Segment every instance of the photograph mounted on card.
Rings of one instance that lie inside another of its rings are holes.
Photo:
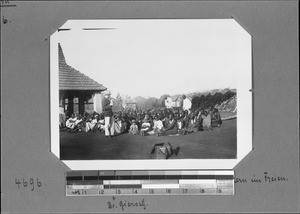
[[[68,20],[50,36],[51,122],[51,151],[61,160],[73,170],[114,170],[127,169],[131,170],[150,169],[231,169],[252,150],[252,93],[252,43],[251,35],[233,19],[127,19],[125,20]]]

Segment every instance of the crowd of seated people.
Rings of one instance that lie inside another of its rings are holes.
[[[222,123],[221,117],[218,109],[215,108],[203,109],[188,111],[189,110],[167,109],[162,110],[158,109],[143,111],[129,109],[115,113],[111,120],[110,129],[111,135],[115,136],[123,133],[127,133],[133,135],[142,135],[140,136],[153,135],[159,136],[168,135],[184,135],[201,131],[210,131],[215,127],[220,127]],[[66,122],[65,127],[71,132],[81,131],[90,132],[104,132],[105,124],[104,116],[95,112],[92,114],[85,113],[84,116],[72,114],[72,115]]]

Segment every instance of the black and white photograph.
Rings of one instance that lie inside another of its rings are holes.
[[[286,1],[186,1],[182,0],[170,1],[129,1],[20,1],[2,0],[0,4],[1,18],[1,122],[1,212],[6,213],[253,213],[299,213],[299,2],[294,0]]]
[[[251,134],[251,65],[251,36],[232,19],[210,20],[138,20],[68,20],[53,36],[51,48],[55,69],[50,71],[56,73],[56,90],[51,90],[51,94],[57,93],[55,103],[57,123],[59,155],[61,160],[143,160],[164,159],[171,160],[194,159],[237,159],[238,140]],[[242,147],[247,148],[246,142]]]

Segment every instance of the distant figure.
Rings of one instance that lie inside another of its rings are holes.
[[[162,134],[163,134],[164,130],[164,126],[163,123],[157,115],[154,116],[153,125],[153,134],[157,134],[155,135],[158,136]]]
[[[212,130],[211,123],[211,116],[207,110],[206,112],[205,110],[204,115],[202,115],[203,121],[203,128],[205,131],[209,131]]]
[[[113,136],[123,133],[126,129],[127,124],[126,123],[123,119],[121,114],[117,114],[117,116],[116,114],[112,121],[110,132],[111,136]]]
[[[139,130],[135,120],[132,120],[132,123],[129,130],[129,134],[136,135],[140,134],[139,133]]]
[[[204,112],[201,108],[198,113],[195,115],[197,115],[196,118],[199,124],[199,131],[203,131],[203,119],[202,114],[203,116]]]
[[[65,127],[66,117],[63,106],[60,104],[59,107],[59,124],[60,128],[61,128]]]
[[[104,114],[101,114],[97,124],[95,128],[97,129],[95,130],[98,130],[102,132],[103,130],[105,133],[105,119],[103,115]]]
[[[70,129],[71,130],[73,130],[75,128],[76,124],[75,121],[76,123],[77,117],[76,119],[75,114],[72,114],[70,118],[66,121],[66,127]]]
[[[199,131],[200,124],[198,119],[195,115],[194,113],[191,113],[189,117],[189,121],[187,126],[186,128],[186,132],[187,134],[195,132],[195,133]]]
[[[77,118],[75,122],[75,126],[74,131],[81,131],[84,129],[83,125],[84,127],[83,118],[81,115],[82,114],[79,114],[75,117]]]
[[[184,95],[182,96],[183,102],[183,107],[182,105],[183,111],[186,111],[187,110],[189,114],[191,111],[192,104],[191,101]]]
[[[211,123],[212,127],[220,127],[222,123],[222,120],[219,112],[217,108],[214,108],[212,114],[211,119]]]
[[[105,135],[106,137],[111,136],[110,130],[112,122],[113,111],[112,110],[112,101],[108,98],[110,98],[110,94],[109,92],[105,92],[104,97],[102,101],[102,105],[103,113],[105,120]]]
[[[184,116],[184,112],[182,111],[177,114],[176,115],[177,124],[178,128],[178,132],[181,133],[182,128],[183,130],[184,124],[184,120],[183,122]]]
[[[174,135],[178,134],[178,129],[177,122],[174,118],[172,114],[170,114],[168,120],[166,122],[165,130],[164,134],[167,135]]]
[[[71,117],[72,118],[69,118],[66,122],[66,126],[69,130],[70,131],[81,131],[81,129],[80,125],[82,125],[83,120],[81,116],[82,115],[75,116],[73,113]]]
[[[85,131],[88,132],[92,131],[98,122],[98,115],[96,115],[95,114],[94,119],[90,120],[91,121],[86,122],[86,126]]]
[[[167,96],[165,98],[165,106],[167,109],[171,109],[172,107],[172,101],[171,97]]]
[[[151,125],[148,119],[144,119],[141,126],[140,134],[141,136],[145,136],[147,133],[147,132],[151,131]]]

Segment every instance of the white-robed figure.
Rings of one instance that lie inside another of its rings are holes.
[[[187,110],[189,114],[191,111],[192,104],[191,101],[184,95],[182,96],[183,102],[183,107],[182,105],[183,111]]]
[[[173,101],[172,101],[171,97],[167,96],[165,98],[165,106],[167,109],[171,109],[173,105]]]
[[[77,117],[75,117],[75,114],[72,114],[70,118],[66,121],[66,127],[72,130],[74,129],[76,125]]]
[[[109,99],[111,94],[109,93],[111,92],[105,92],[104,95],[104,97],[102,101],[102,107],[103,113],[105,120],[105,126],[104,124],[105,131],[105,135],[106,137],[111,136],[110,130],[112,123],[112,118],[113,114],[112,107],[112,101]]]

